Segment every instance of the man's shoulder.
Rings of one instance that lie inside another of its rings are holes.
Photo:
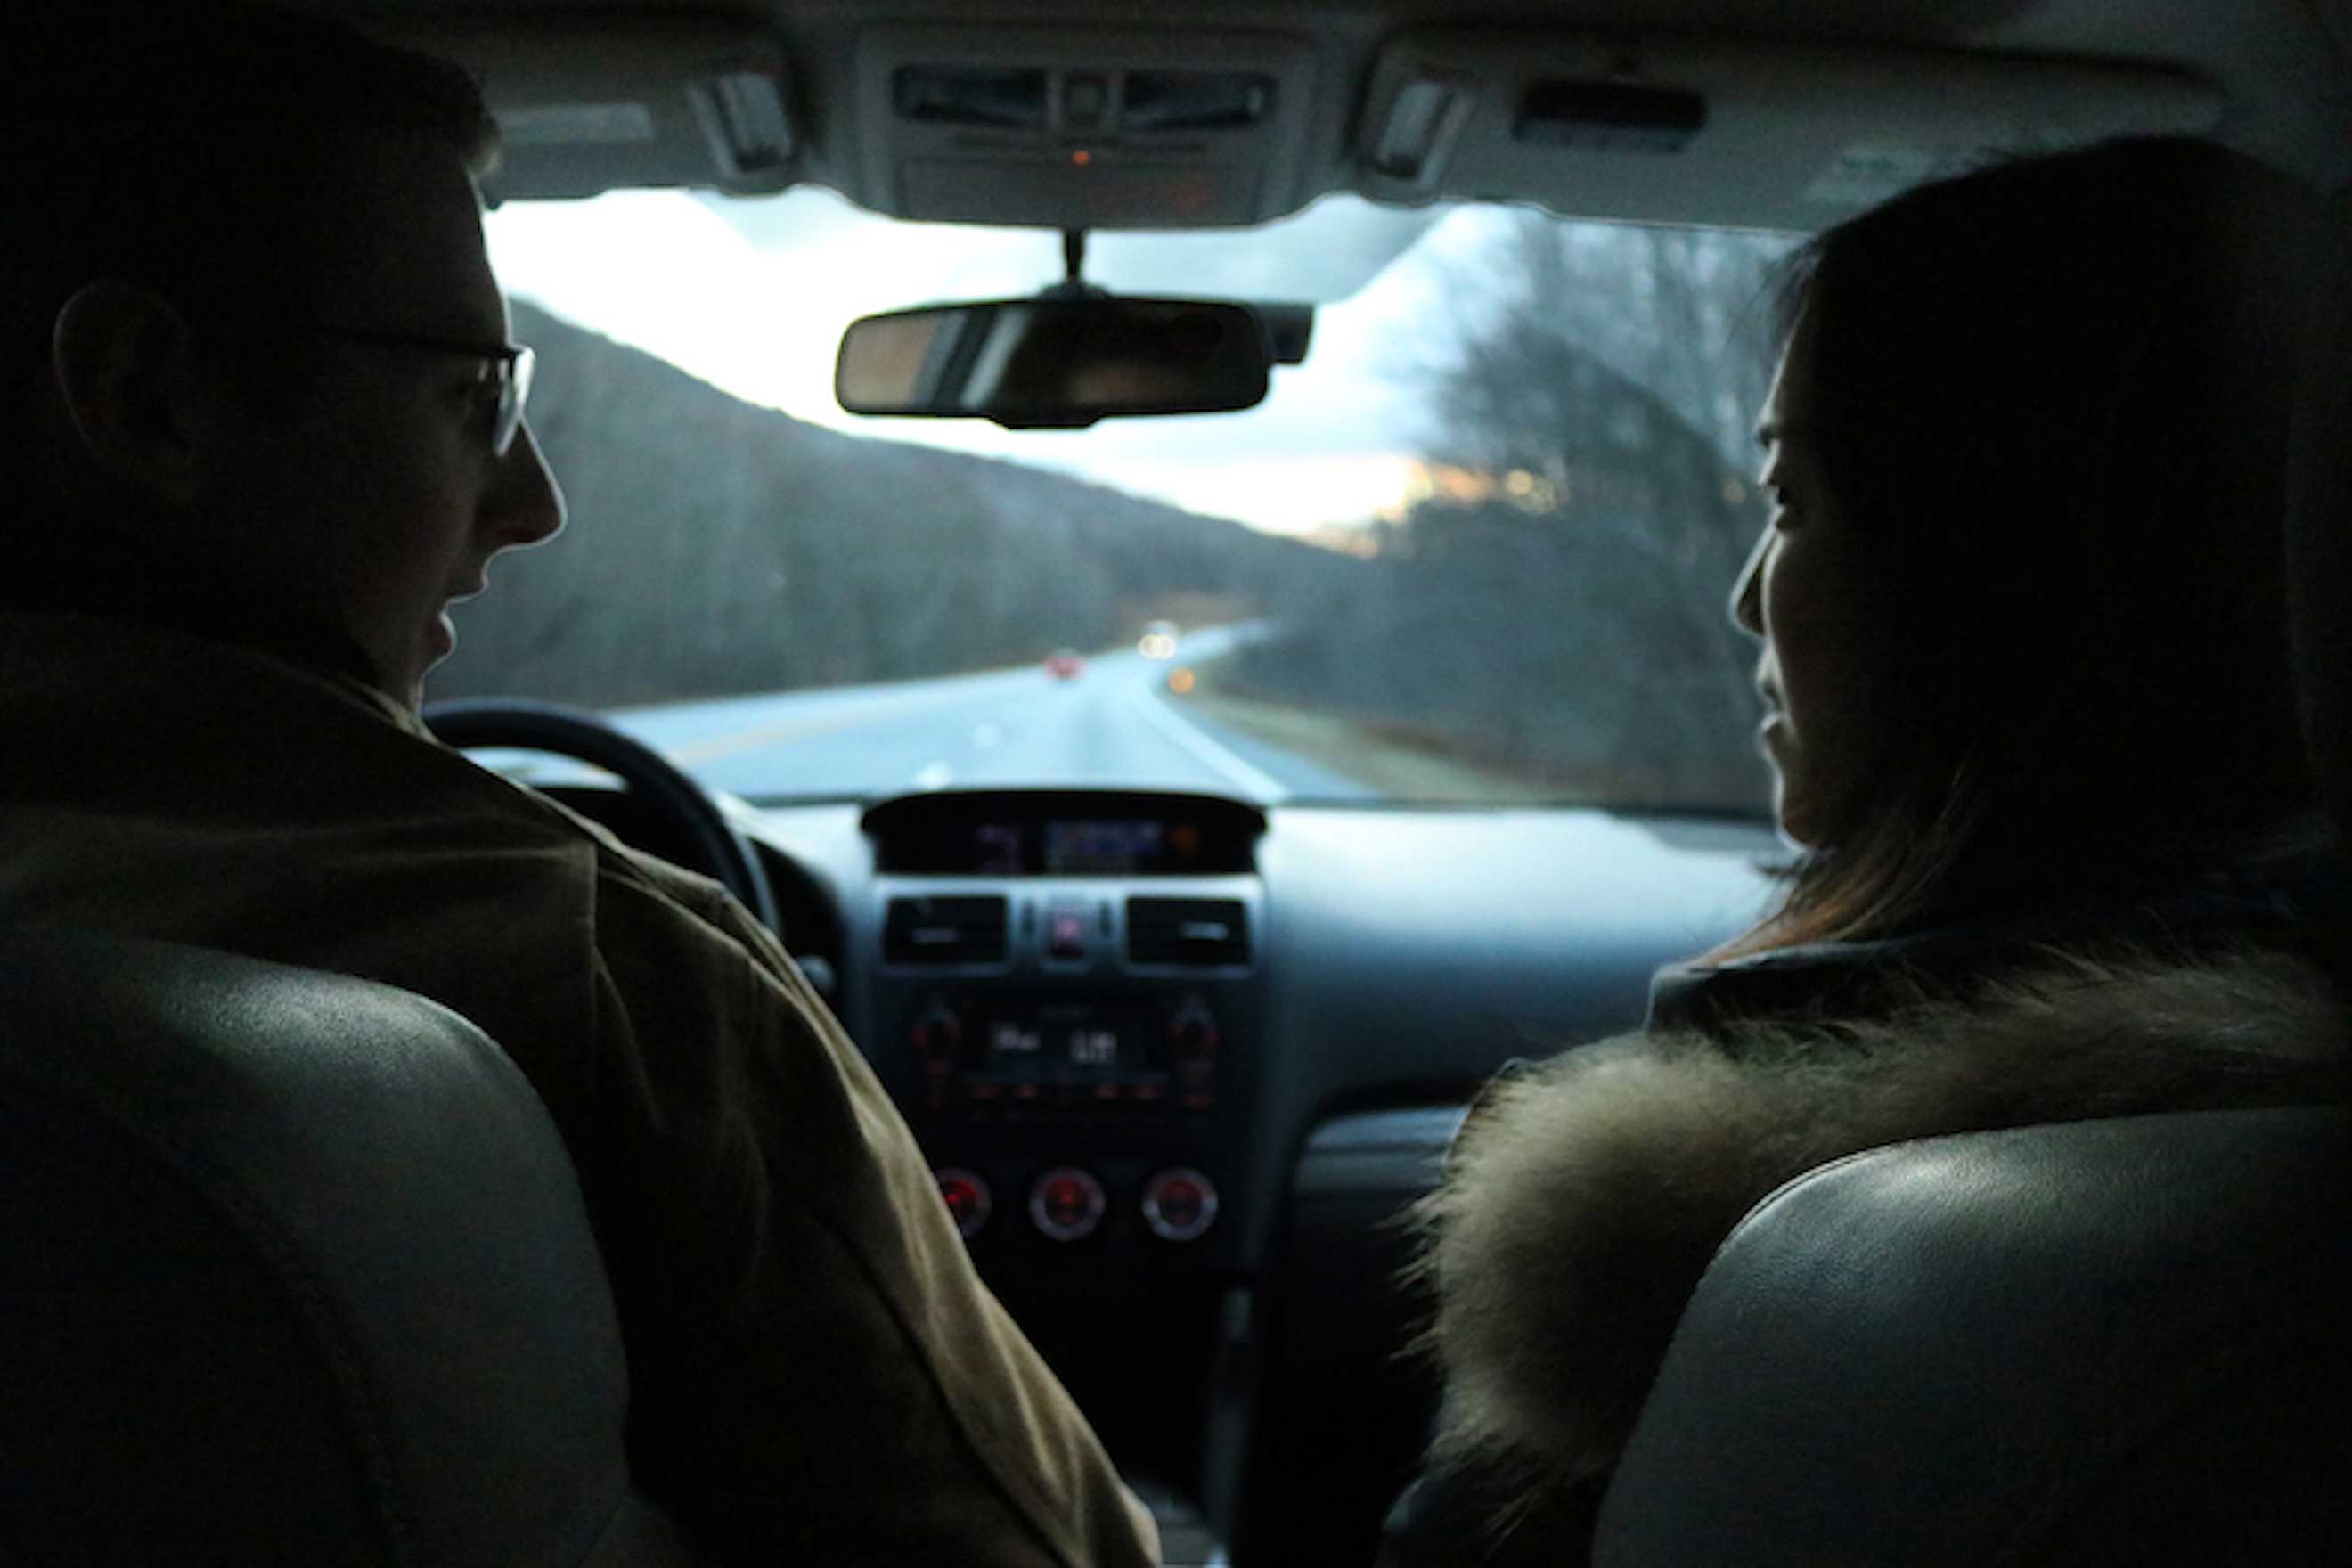
[[[0,718],[19,740],[8,781],[15,790],[73,785],[89,803],[150,795],[167,800],[181,821],[210,812],[299,826],[375,821],[458,837],[589,845],[596,837],[583,820],[439,743],[411,710],[343,674],[291,659],[271,649],[125,617],[0,609]]]

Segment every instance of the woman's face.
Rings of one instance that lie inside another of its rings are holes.
[[[1773,509],[1734,591],[1730,611],[1737,625],[1763,642],[1756,679],[1766,708],[1759,742],[1776,776],[1776,811],[1785,837],[1811,849],[1831,848],[1853,823],[1868,792],[1866,774],[1883,731],[1884,677],[1879,606],[1864,541],[1851,529],[1827,493],[1810,423],[1810,339],[1801,323],[1780,361],[1758,430],[1767,458],[1760,479]]]

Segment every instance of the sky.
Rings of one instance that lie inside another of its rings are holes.
[[[940,300],[1030,295],[1062,277],[1060,237],[1045,231],[902,223],[864,212],[828,190],[806,187],[753,202],[675,192],[621,192],[582,202],[504,205],[487,218],[492,263],[508,290],[579,325],[648,352],[740,398],[846,432],[1016,458],[1273,531],[1302,533],[1399,515],[1423,477],[1417,456],[1432,429],[1424,402],[1464,282],[1507,216],[1496,208],[1381,209],[1352,196],[1327,197],[1297,217],[1244,232],[1093,236],[1085,277],[1119,292],[1323,300],[1306,363],[1276,368],[1268,401],[1241,414],[1105,421],[1086,431],[1009,432],[980,420],[876,419],[845,414],[831,394],[835,345],[856,316]]]

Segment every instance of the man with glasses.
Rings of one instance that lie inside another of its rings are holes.
[[[382,980],[443,1002],[483,1027],[530,1078],[571,1151],[619,1309],[633,1384],[628,1447],[635,1481],[716,1561],[1124,1566],[1154,1558],[1151,1529],[1066,1394],[972,1273],[920,1154],[863,1062],[772,938],[712,884],[654,861],[434,742],[415,717],[421,681],[454,644],[446,606],[485,588],[496,556],[554,536],[564,504],[524,416],[530,370],[486,258],[476,184],[493,128],[462,74],[323,23],[220,5],[38,1],[0,17],[0,920],[157,937]]]

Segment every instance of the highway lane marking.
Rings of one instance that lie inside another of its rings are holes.
[[[1196,758],[1268,805],[1286,798],[1292,793],[1287,786],[1242,758],[1181,717],[1147,689],[1133,693],[1138,710],[1162,733],[1189,751]]]
[[[662,754],[679,766],[689,767],[770,747],[782,742],[848,729],[961,700],[955,697],[937,697],[913,702],[860,704],[845,714],[803,720],[729,733],[673,748],[662,748]]]

